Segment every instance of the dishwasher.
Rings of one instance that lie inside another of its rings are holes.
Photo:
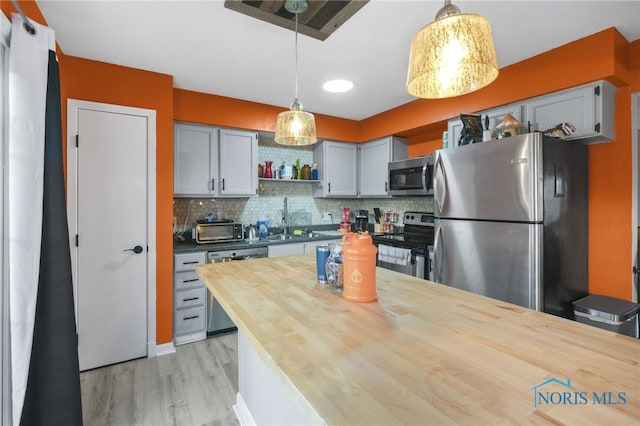
[[[207,319],[207,336],[211,336],[236,330],[235,325],[212,294],[208,290]],[[253,247],[234,250],[210,251],[207,254],[207,263],[225,262],[232,261],[239,261],[258,258],[265,258],[269,255],[267,247]]]

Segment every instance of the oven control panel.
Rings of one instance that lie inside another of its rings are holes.
[[[404,225],[430,226],[433,227],[434,225],[434,214],[427,212],[405,212],[403,220]]]

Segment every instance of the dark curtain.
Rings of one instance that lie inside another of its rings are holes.
[[[62,143],[62,128],[60,105],[59,70],[54,51],[49,51],[49,57],[46,108],[43,215],[40,267],[32,351],[24,405],[20,425],[82,425],[82,415],[77,337],[75,324],[71,266],[63,171]]]

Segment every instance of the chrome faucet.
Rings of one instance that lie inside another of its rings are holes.
[[[287,235],[288,231],[288,222],[287,224],[288,218],[288,201],[287,197],[284,197],[284,201],[282,218],[282,222],[283,234]]]

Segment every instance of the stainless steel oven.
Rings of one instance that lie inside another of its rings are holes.
[[[405,212],[403,216],[404,233],[375,235],[371,238],[378,249],[377,266],[425,279],[430,279],[430,248],[433,244],[434,238],[434,213],[422,212]]]
[[[212,294],[208,290],[207,335],[210,336],[226,332],[235,330],[236,326],[223,309]],[[264,258],[268,256],[268,251],[267,247],[254,247],[235,250],[211,251],[207,252],[207,263],[235,261],[245,260],[259,258]]]

